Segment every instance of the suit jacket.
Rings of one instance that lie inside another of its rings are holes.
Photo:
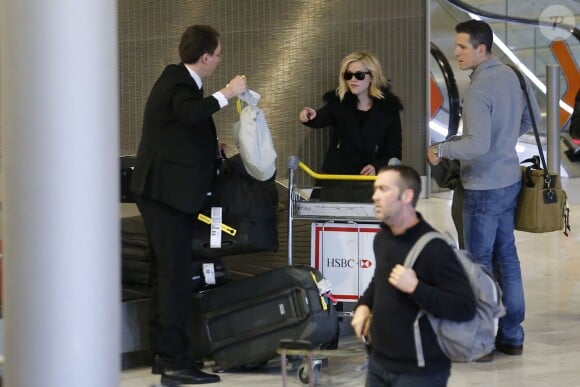
[[[217,163],[217,136],[212,114],[220,109],[218,101],[212,96],[204,98],[202,93],[186,68],[184,64],[172,65],[167,66],[153,87],[145,106],[142,135],[137,155],[135,169],[132,180],[132,189],[137,195],[159,201],[186,213],[196,213],[201,209],[206,199],[216,173]]]
[[[332,126],[334,130],[332,136],[322,169],[325,173],[348,174],[358,175],[365,165],[372,164],[377,171],[382,167],[387,165],[390,158],[402,159],[402,131],[399,111],[403,109],[400,100],[389,89],[383,89],[384,99],[373,99],[373,106],[368,112],[367,118],[361,126],[357,117],[357,98],[349,91],[341,102],[334,91],[327,92],[323,97],[326,103],[322,108],[318,109],[316,118],[304,124],[310,127],[317,128]]]

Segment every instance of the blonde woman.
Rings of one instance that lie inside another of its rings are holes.
[[[327,153],[321,170],[327,174],[375,175],[380,168],[387,165],[391,159],[402,160],[402,131],[399,113],[403,108],[399,98],[390,91],[389,84],[383,74],[380,62],[373,54],[365,51],[350,53],[341,62],[337,89],[326,93],[323,98],[325,104],[318,110],[306,106],[299,114],[299,119],[304,125],[313,128],[333,127],[333,132]],[[371,201],[372,191],[372,183],[365,182],[358,184],[352,182],[330,181],[318,181],[323,188],[321,199],[329,201]]]

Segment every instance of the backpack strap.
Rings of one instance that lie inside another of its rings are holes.
[[[426,245],[433,239],[442,239],[446,242],[449,243],[448,239],[442,234],[436,231],[432,231],[426,233],[419,238],[409,251],[404,262],[404,266],[411,269],[414,265],[418,257]],[[421,309],[418,313],[413,325],[414,339],[417,358],[417,363],[420,368],[425,367],[425,362],[422,343],[419,321],[426,313]]]
[[[432,240],[437,238],[442,239],[448,242],[447,238],[442,234],[438,232],[434,231],[430,231],[421,236],[415,243],[410,250],[407,255],[404,262],[404,266],[411,269],[414,265],[418,257],[426,245]]]
[[[425,367],[425,362],[421,337],[419,323],[420,318],[425,315],[424,311],[421,309],[418,313],[414,322],[413,325],[414,340],[416,352],[417,359],[417,363],[419,368]]]

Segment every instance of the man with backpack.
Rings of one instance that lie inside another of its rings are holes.
[[[469,321],[475,316],[476,302],[469,280],[454,251],[446,242],[438,238],[430,241],[420,253],[412,269],[404,267],[406,256],[421,236],[434,230],[415,209],[421,189],[420,175],[409,166],[399,165],[386,167],[380,170],[375,182],[373,198],[377,218],[382,221],[382,230],[375,236],[374,249],[376,264],[374,276],[355,308],[352,325],[356,335],[360,338],[370,337],[372,349],[368,365],[367,387],[385,386],[394,387],[437,387],[446,386],[450,375],[451,361],[438,344],[438,339],[427,317],[418,319],[424,365],[419,365],[414,332],[414,324],[418,314],[421,310],[441,318],[456,321]]]

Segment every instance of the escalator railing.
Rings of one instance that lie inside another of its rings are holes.
[[[451,4],[466,12],[470,12],[479,16],[491,19],[502,20],[508,22],[518,23],[532,25],[539,27],[543,26],[551,28],[558,28],[567,31],[572,35],[580,42],[580,30],[573,25],[565,24],[562,19],[554,19],[554,21],[550,22],[539,19],[541,18],[536,19],[519,17],[507,15],[503,15],[491,12],[478,8],[460,0],[446,0]]]
[[[461,115],[460,116],[461,109],[459,93],[453,70],[449,62],[439,47],[435,43],[431,42],[430,49],[430,53],[437,64],[442,75],[447,96],[447,101],[448,121],[446,139],[456,134],[457,134],[459,126]],[[435,92],[441,90],[440,86],[436,80],[431,83],[431,88],[432,100],[434,100],[433,96]],[[431,119],[436,119],[436,113],[432,108]],[[431,76],[433,81],[434,78],[433,73]]]
[[[470,2],[459,0],[438,0],[441,5],[447,4],[448,11],[457,10],[459,15],[466,13],[473,19],[488,18],[494,30],[494,44],[502,51],[505,56],[504,62],[511,62],[518,67],[530,80],[535,90],[536,97],[541,106],[547,106],[546,93],[546,64],[559,63],[563,75],[560,86],[560,117],[559,122],[561,130],[566,130],[569,119],[571,115],[576,93],[580,88],[580,68],[577,61],[580,56],[580,30],[573,25],[565,23],[566,17],[556,17],[546,20],[545,11],[554,5],[546,0],[546,7],[539,17],[532,17],[512,16],[507,13],[517,13],[526,16],[540,14],[541,0],[534,9],[525,1],[500,0],[482,3]],[[563,31],[562,35],[569,36],[566,40],[559,38],[551,39],[541,33],[543,28],[556,29]],[[545,133],[546,122],[544,113],[543,118],[539,128],[541,133]],[[505,15],[497,12],[503,6]],[[492,12],[487,9],[492,9],[496,12]]]

